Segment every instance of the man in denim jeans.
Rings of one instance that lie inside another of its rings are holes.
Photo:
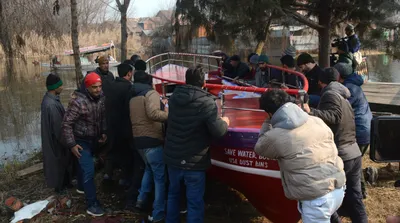
[[[168,124],[164,156],[165,161],[168,167],[168,173],[170,182],[168,191],[167,214],[166,223],[176,223],[180,222],[180,200],[181,182],[183,181],[186,186],[187,208],[186,223],[202,223],[204,218],[204,203],[203,198],[205,190],[205,171],[210,167],[211,163],[209,149],[209,145],[212,138],[222,137],[227,131],[229,120],[225,118],[218,117],[217,106],[215,102],[215,97],[202,89],[205,83],[205,77],[200,67],[195,69],[188,69],[186,73],[186,85],[177,86],[169,101],[169,111]]]
[[[62,132],[66,147],[71,149],[71,151],[78,159],[79,164],[78,179],[78,192],[83,188],[88,208],[87,213],[93,216],[102,216],[104,212],[99,203],[96,196],[96,189],[94,181],[94,170],[93,153],[97,148],[99,143],[104,143],[108,137],[104,134],[106,130],[104,96],[102,94],[102,82],[100,76],[93,72],[87,75],[84,80],[84,84],[80,90],[73,93],[63,120],[62,127]]]
[[[136,95],[130,101],[130,115],[132,126],[132,130],[136,148],[141,155],[145,163],[145,170],[136,204],[136,208],[143,209],[144,203],[148,201],[147,198],[152,189],[153,180],[155,185],[155,199],[153,205],[152,222],[164,222],[165,214],[165,165],[163,159],[164,127],[163,123],[167,120],[168,114],[163,103],[161,102],[159,93],[152,88],[152,77],[143,71],[137,71],[134,75],[134,83],[133,87]]]
[[[298,201],[298,208],[304,223],[329,223],[331,215],[340,207],[344,197],[345,174],[343,161],[339,156],[334,140],[334,135],[328,126],[319,118],[310,116],[297,105],[293,103],[289,95],[282,90],[272,90],[264,93],[260,99],[260,107],[268,113],[270,117],[263,123],[255,148],[255,152],[262,156],[273,159],[277,159],[280,167],[283,189],[287,198]]]

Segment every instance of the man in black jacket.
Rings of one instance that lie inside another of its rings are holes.
[[[319,76],[324,73],[322,69],[317,65],[311,55],[307,53],[303,53],[298,56],[297,60],[297,64],[300,70],[306,77],[308,81],[309,85],[308,93],[310,97],[310,106],[314,108],[316,108],[320,99],[321,87],[320,89],[319,82]]]
[[[109,108],[107,116],[108,120],[110,134],[109,141],[111,148],[107,155],[107,161],[105,171],[105,173],[109,178],[111,180],[115,166],[121,166],[123,171],[123,175],[120,181],[120,185],[128,186],[132,171],[130,166],[132,155],[132,150],[130,147],[132,144],[132,131],[130,123],[129,102],[129,96],[132,86],[131,80],[133,73],[133,67],[125,62],[117,66],[119,76],[112,82],[110,83],[109,92],[107,97],[109,104]]]
[[[238,79],[243,79],[250,71],[250,70],[247,64],[242,62],[241,61],[240,57],[237,55],[233,55],[229,60],[230,66],[231,64],[231,69],[226,70],[224,75],[231,78]]]
[[[361,163],[362,159],[360,151],[356,141],[356,136],[354,114],[351,106],[347,99],[351,96],[349,90],[343,85],[338,82],[339,74],[335,68],[326,68],[323,74],[319,74],[319,83],[322,89],[320,102],[317,109],[311,109],[305,104],[305,111],[314,116],[321,118],[331,129],[334,134],[334,140],[337,147],[339,155],[342,159],[344,163],[344,170],[346,174],[346,191],[342,206],[340,211],[342,211],[351,218],[352,222],[363,223],[368,221],[361,190],[361,180],[362,168]],[[340,217],[336,213],[331,217],[331,222],[340,222]]]
[[[213,138],[221,137],[227,132],[227,128],[229,124],[229,119],[225,117],[219,118],[215,98],[209,93],[202,89],[205,83],[205,76],[200,67],[195,69],[188,69],[186,73],[186,85],[178,86],[175,90],[169,101],[169,113],[165,147],[164,152],[164,159],[167,164],[170,184],[169,184],[166,221],[171,223],[180,222],[179,216],[180,209],[179,205],[180,199],[181,182],[184,181],[186,186],[187,204],[187,222],[203,222],[204,216],[204,204],[203,197],[205,190],[205,171],[210,167],[211,163],[209,148],[210,143]]]

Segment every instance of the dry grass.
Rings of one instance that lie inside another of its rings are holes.
[[[28,57],[36,57],[49,56],[53,54],[59,55],[63,55],[65,50],[69,50],[72,49],[71,35],[64,35],[60,38],[44,38],[36,33],[32,32],[22,36],[25,41],[25,47],[23,48],[21,53]],[[106,43],[113,41],[117,48],[120,46],[121,35],[120,28],[117,27],[113,29],[107,29],[104,31],[95,31],[79,32],[79,43],[80,47],[82,47]],[[128,53],[132,52],[143,53],[144,51],[140,41],[140,37],[135,34],[128,37],[127,45]],[[1,48],[0,49],[0,54],[4,54]],[[120,52],[116,52],[118,56]]]
[[[377,55],[382,55],[387,54],[386,52],[378,50],[361,50],[362,55],[366,56]]]
[[[386,222],[386,217],[393,215],[400,215],[400,189],[395,189],[394,184],[395,181],[400,179],[399,167],[398,164],[393,164],[393,173],[386,168],[387,164],[385,163],[381,164],[372,162],[367,155],[363,160],[363,167],[373,166],[379,169],[379,177],[377,185],[367,187],[368,196],[366,200],[364,200],[369,218],[369,222],[374,223]]]

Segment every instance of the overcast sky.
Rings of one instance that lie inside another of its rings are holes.
[[[146,17],[155,15],[159,10],[161,10],[168,9],[173,7],[176,1],[177,0],[133,0],[133,12],[131,12],[129,17]]]

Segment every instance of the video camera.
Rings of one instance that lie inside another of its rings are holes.
[[[334,47],[338,48],[341,44],[347,44],[348,38],[349,37],[345,37],[341,38],[337,38],[332,41],[331,46]],[[330,63],[332,66],[336,64],[338,59],[338,57],[336,55],[339,53],[337,52],[331,52],[330,59]]]
[[[348,39],[348,37],[344,37],[342,38],[338,38],[334,39],[331,45],[332,47],[336,47],[340,46],[340,44],[344,42],[345,43],[347,43]]]

